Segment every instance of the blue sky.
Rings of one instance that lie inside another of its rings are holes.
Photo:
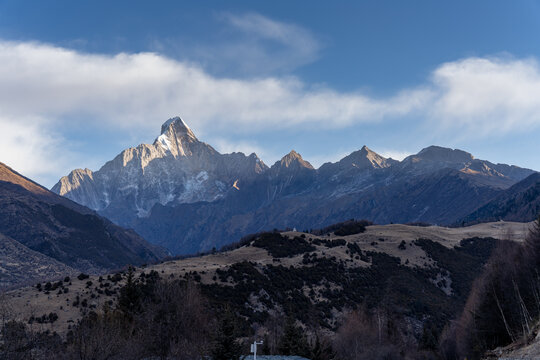
[[[540,40],[540,1],[386,1],[282,2],[226,1],[183,2],[115,1],[0,1],[0,160],[49,187],[76,166],[95,170],[126,147],[153,141],[166,118],[180,114],[200,138],[223,152],[237,151],[256,152],[269,166],[293,148],[317,166],[326,161],[335,161],[365,144],[383,155],[399,158],[432,144],[464,149],[479,158],[540,169],[539,149],[540,127]]]

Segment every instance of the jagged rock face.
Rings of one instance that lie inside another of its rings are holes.
[[[268,197],[267,198],[268,203],[278,198],[297,193],[309,188],[314,182],[316,178],[316,171],[310,163],[302,158],[296,151],[292,150],[289,154],[285,155],[281,160],[276,162],[269,170],[267,176],[267,185],[266,183]]]
[[[106,205],[107,199],[102,197],[103,193],[100,193],[96,187],[94,181],[93,172],[88,169],[75,169],[68,176],[62,177],[58,183],[53,187],[52,191],[58,194],[63,195],[70,193],[69,198],[81,204],[84,204],[90,208],[97,210],[103,209]]]
[[[95,172],[88,170],[76,170],[62,179],[53,187],[52,191],[92,208],[120,223],[126,223],[136,217],[146,217],[155,204],[170,205],[203,201],[214,201],[224,196],[232,187],[235,181],[242,183],[265,171],[267,167],[255,154],[249,156],[239,153],[222,155],[209,145],[198,140],[181,118],[177,117],[168,120],[162,125],[161,134],[152,144],[142,144],[134,148],[126,149],[113,160],[108,162],[99,170]]]
[[[295,150],[291,150],[291,152],[283,157],[280,161],[276,162],[271,168],[271,172],[272,172],[274,176],[279,176],[279,172],[288,172],[295,171],[303,169],[314,170],[313,166],[309,162],[304,160]]]
[[[352,153],[341,160],[336,164],[343,168],[370,169],[381,169],[389,167],[397,162],[391,159],[387,159],[374,152],[364,145],[361,149]]]
[[[246,234],[263,230],[288,227],[315,228],[352,218],[366,218],[380,223],[422,221],[443,224],[450,224],[465,216],[497,196],[501,192],[534,172],[532,170],[476,159],[465,151],[431,146],[401,161],[385,158],[365,146],[335,163],[327,163],[316,169],[293,150],[269,168],[254,154],[247,156],[241,153],[220,154],[209,145],[199,141],[189,127],[178,117],[169,120],[163,124],[160,135],[151,146],[145,144],[126,150],[93,174],[90,170],[76,170],[59,181],[52,190],[92,208],[120,224],[132,227],[150,241],[167,247],[174,253],[189,253],[221,246]]]

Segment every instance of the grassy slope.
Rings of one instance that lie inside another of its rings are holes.
[[[295,232],[272,235],[266,242],[288,244],[286,238],[297,238],[294,248],[302,251],[278,249],[277,257],[272,257],[264,244],[246,246],[227,252],[180,260],[169,261],[143,269],[139,268],[136,272],[155,270],[163,277],[191,277],[200,281],[206,294],[216,303],[230,302],[239,312],[252,320],[264,322],[267,310],[278,308],[294,312],[306,322],[314,322],[331,331],[342,312],[361,303],[373,306],[382,304],[394,307],[403,316],[413,320],[430,313],[434,322],[439,325],[459,309],[471,278],[485,259],[494,240],[476,240],[458,249],[453,249],[463,238],[478,237],[505,238],[509,236],[519,239],[528,226],[517,223],[493,223],[458,229],[431,227],[426,228],[401,225],[370,226],[365,233],[347,236],[317,236]],[[97,277],[83,280],[71,279],[71,285],[66,282],[67,293],[56,290],[46,294],[30,287],[22,288],[11,292],[10,296],[20,318],[26,321],[31,315],[38,316],[55,312],[60,318],[53,324],[47,324],[46,328],[63,333],[87,311],[100,308],[108,301],[113,300],[121,283],[105,279],[100,283]],[[328,247],[329,240],[344,239],[343,245]],[[451,294],[447,295],[448,280],[451,280]],[[400,249],[401,241],[405,241],[405,250]],[[79,306],[73,306],[79,296]],[[87,307],[80,305],[86,299]],[[463,272],[461,263],[467,264]],[[421,238],[432,240],[414,241]],[[87,281],[92,281],[92,285],[87,286]],[[287,257],[287,252],[295,255]]]

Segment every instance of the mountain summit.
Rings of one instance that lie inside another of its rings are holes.
[[[377,169],[386,168],[392,165],[394,161],[383,157],[370,149],[365,145],[359,150],[354,152],[342,159],[339,163],[345,166],[351,167],[355,167],[361,169],[370,168]]]
[[[160,145],[165,152],[169,151],[174,157],[183,156],[188,156],[192,155],[192,149],[193,145],[199,143],[197,138],[187,124],[179,117],[175,117],[166,121],[161,128],[161,135],[155,140],[154,145]]]
[[[421,150],[418,154],[414,155],[415,158],[419,159],[435,161],[442,161],[458,163],[459,162],[464,163],[469,162],[474,160],[474,157],[469,153],[462,150],[446,148],[432,145]]]
[[[155,204],[167,205],[205,201],[214,201],[224,196],[237,179],[241,183],[266,169],[266,165],[254,154],[247,156],[241,153],[221,154],[209,145],[198,140],[188,125],[178,116],[165,121],[161,127],[161,133],[152,144],[142,144],[134,148],[127,148],[97,171],[77,169],[61,179],[51,190],[56,193],[67,197],[100,212],[118,223],[129,224],[134,218],[147,216]]]
[[[295,150],[291,150],[288,154],[283,157],[280,161],[275,164],[275,166],[278,166],[282,168],[301,168],[314,169],[312,165],[307,161],[304,160],[301,155],[296,152]]]
[[[196,138],[192,131],[190,127],[178,116],[175,117],[171,118],[164,122],[161,127],[161,134],[172,131],[178,134],[182,134],[187,135],[193,138]]]

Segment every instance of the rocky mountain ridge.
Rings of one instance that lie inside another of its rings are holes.
[[[492,200],[479,208],[460,221],[459,224],[472,224],[481,222],[498,221],[532,221],[536,219],[540,216],[540,173],[534,173],[511,187],[505,190]]]
[[[133,231],[124,229],[99,216],[93,211],[64,197],[59,196],[49,191],[38,184],[19,174],[4,164],[0,163],[0,239],[2,243],[0,250],[0,282],[2,286],[10,286],[22,281],[32,281],[44,276],[51,278],[55,274],[69,273],[75,271],[97,272],[121,267],[130,264],[140,264],[157,261],[166,256],[167,252],[159,247],[148,243]]]
[[[189,253],[221,246],[246,234],[276,227],[315,228],[352,218],[364,218],[380,223],[421,221],[443,224],[450,224],[466,216],[495,197],[502,191],[535,172],[528,169],[476,159],[471,154],[461,150],[430,146],[400,161],[385,158],[365,146],[335,163],[326,163],[316,169],[293,150],[269,168],[254,154],[247,156],[241,153],[221,154],[209,145],[200,141],[182,119],[176,117],[168,120],[162,125],[161,132],[152,145],[144,144],[125,150],[114,159],[95,172],[79,169],[64,177],[52,188],[54,192],[87,206],[119,224],[133,228],[150,241],[165,246],[174,253]]]

